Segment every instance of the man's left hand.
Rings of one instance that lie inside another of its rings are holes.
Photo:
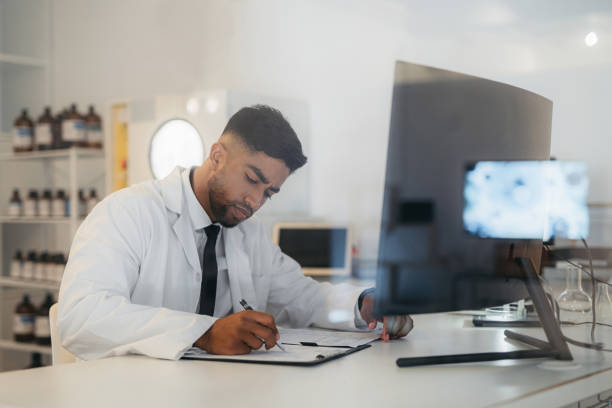
[[[390,316],[386,316],[381,319],[374,316],[374,295],[370,293],[363,297],[360,313],[363,320],[368,324],[368,328],[372,330],[376,327],[378,321],[383,321],[383,331],[380,338],[384,341],[400,338],[405,336],[413,329],[413,321],[410,316],[406,315]]]

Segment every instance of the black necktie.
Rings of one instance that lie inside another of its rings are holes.
[[[217,277],[218,272],[215,248],[217,237],[220,230],[220,227],[216,225],[210,225],[204,229],[207,236],[207,241],[204,249],[202,275],[201,291],[200,296],[200,307],[199,314],[213,316],[216,295]]]

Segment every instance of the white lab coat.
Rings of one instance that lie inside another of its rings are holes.
[[[164,180],[146,182],[115,192],[99,203],[78,229],[71,248],[59,295],[58,325],[62,346],[81,359],[91,359],[133,353],[168,359],[178,359],[214,322],[217,318],[195,314],[199,299],[202,274],[191,222],[182,190],[181,174],[185,169],[178,168]],[[250,219],[233,228],[225,229],[223,233],[228,270],[231,299],[234,311],[242,310],[239,302],[243,297],[254,309],[271,313],[278,324],[298,327],[313,326],[353,330],[360,321],[355,305],[361,290],[346,284],[338,285],[322,284],[303,276],[299,265],[274,245],[260,223]]]

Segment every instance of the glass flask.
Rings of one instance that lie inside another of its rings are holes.
[[[587,314],[591,311],[592,299],[582,288],[582,269],[571,266],[566,269],[566,289],[558,295],[557,300],[561,313],[562,320],[575,321],[584,321],[588,318]]]
[[[609,285],[605,283],[601,282],[597,284],[596,307],[596,319],[598,323],[612,324],[612,298],[610,294],[611,290]]]

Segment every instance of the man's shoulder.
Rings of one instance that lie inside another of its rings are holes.
[[[118,211],[136,211],[140,212],[145,208],[150,211],[157,208],[161,210],[165,208],[163,198],[157,185],[157,181],[153,180],[133,185],[114,192],[108,195],[100,204],[101,207]]]

